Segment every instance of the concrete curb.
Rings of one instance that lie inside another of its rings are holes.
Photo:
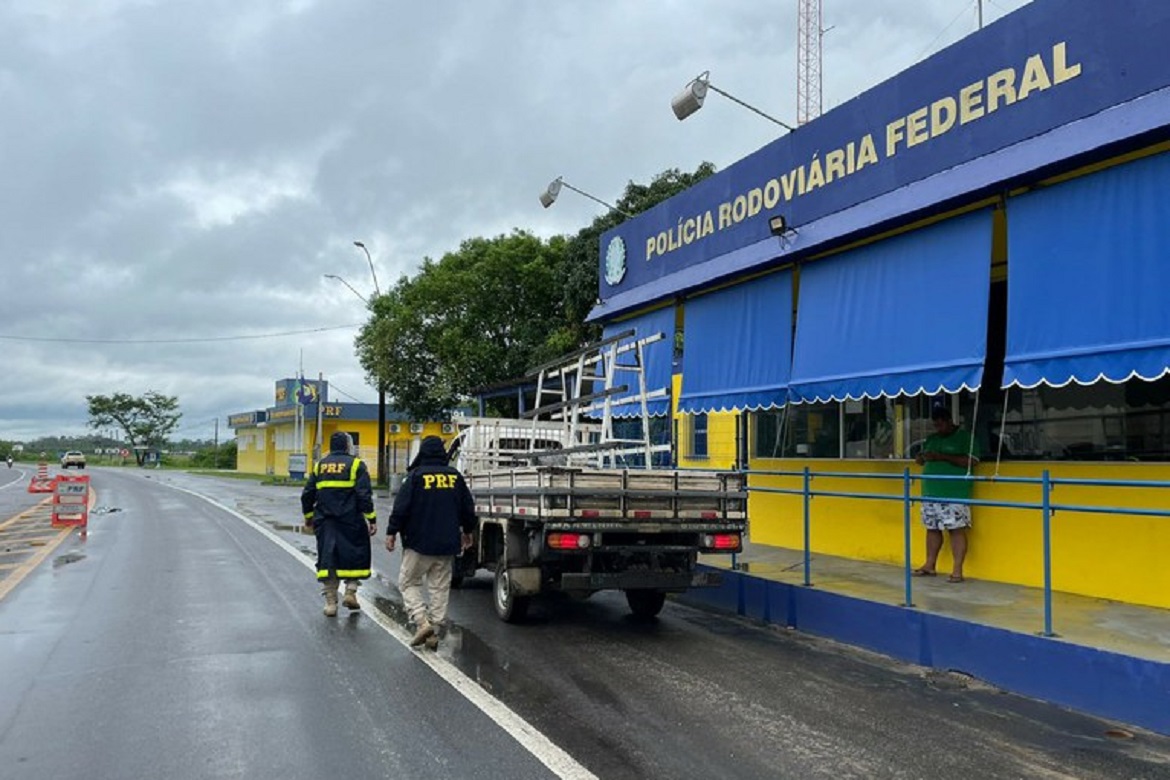
[[[721,586],[690,590],[678,598],[684,603],[729,612],[754,620],[787,627],[871,650],[900,660],[933,668],[960,671],[1003,689],[1109,719],[1120,720],[1170,737],[1170,665],[1039,636],[1027,634],[787,583],[778,582],[733,571],[700,565],[700,569],[722,574]]]

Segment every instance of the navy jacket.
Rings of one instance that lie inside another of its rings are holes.
[[[423,440],[415,466],[404,481],[396,497],[388,523],[387,534],[401,533],[403,546],[421,554],[438,556],[455,555],[460,552],[460,532],[471,533],[475,527],[476,519],[473,498],[463,477],[456,468],[448,466],[446,452],[439,437],[428,437]]]
[[[317,562],[318,578],[364,579],[371,576],[371,558],[369,525],[376,521],[369,473],[364,461],[346,453],[333,451],[316,464],[301,494],[302,509],[306,520],[312,523],[317,543]]]

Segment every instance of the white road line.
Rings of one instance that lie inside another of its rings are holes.
[[[491,719],[558,777],[568,780],[598,780],[597,776],[592,773],[520,716],[492,696],[443,657],[430,652],[419,652],[411,649],[413,655]],[[267,527],[207,496],[190,489],[163,482],[157,483],[196,497],[238,518],[267,537],[311,570],[316,566],[300,551]],[[369,600],[359,590],[359,598],[367,608],[362,610],[392,637],[408,648],[410,636],[400,627],[372,606]]]
[[[0,490],[4,490],[19,484],[22,482],[25,473],[23,469],[17,468],[17,475],[15,479],[3,485],[0,485]]]

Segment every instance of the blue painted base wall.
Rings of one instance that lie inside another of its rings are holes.
[[[946,617],[755,577],[738,572],[699,567],[722,574],[723,582],[717,587],[691,590],[679,597],[685,603],[730,612],[759,621],[785,626],[864,648],[919,665],[963,672],[1003,689],[1170,736],[1170,665]]]

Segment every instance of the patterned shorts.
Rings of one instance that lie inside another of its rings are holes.
[[[932,530],[952,530],[971,527],[972,524],[970,506],[965,504],[934,502],[923,501],[921,505],[921,519],[926,528]]]

